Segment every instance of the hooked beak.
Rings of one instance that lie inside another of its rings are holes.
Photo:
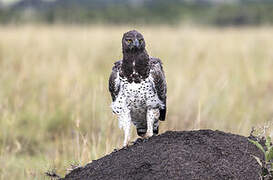
[[[140,44],[138,39],[135,39],[133,43],[133,47],[135,48],[139,48],[139,46]]]

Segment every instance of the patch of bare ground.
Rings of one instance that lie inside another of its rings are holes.
[[[263,155],[257,147],[249,142],[247,138],[242,136],[219,131],[205,130],[197,131],[168,131],[160,135],[151,137],[147,140],[138,139],[134,144],[126,148],[121,149],[92,162],[83,167],[75,169],[65,176],[62,180],[76,180],[109,179],[145,179],[149,180],[154,179],[183,179],[188,180],[192,179],[199,180],[213,179],[214,180],[237,179],[258,180],[261,172],[261,168],[253,156],[253,155],[263,159]]]

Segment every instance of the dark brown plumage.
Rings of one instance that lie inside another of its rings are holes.
[[[141,79],[143,80],[147,78],[149,74],[149,56],[145,49],[145,42],[143,36],[139,33],[137,31],[133,30],[126,33],[124,35],[122,39],[122,47],[123,57],[120,76],[123,77],[127,78],[130,83],[132,82],[139,83]],[[136,37],[139,43],[138,47],[132,45],[132,43],[127,44],[129,43],[127,41],[132,39]]]

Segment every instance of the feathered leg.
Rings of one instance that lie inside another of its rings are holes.
[[[154,127],[154,122],[158,121],[159,115],[159,110],[157,109],[148,108],[147,113],[147,131],[145,137],[151,137],[153,135]]]
[[[123,111],[119,117],[119,123],[120,129],[121,127],[124,131],[124,139],[123,146],[127,146],[129,144],[130,136],[131,120],[130,112],[127,108],[126,110],[123,110]]]

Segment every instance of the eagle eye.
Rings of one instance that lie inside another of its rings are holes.
[[[142,43],[143,41],[143,39],[139,39],[139,42]]]
[[[127,42],[130,43],[133,41],[130,39],[126,39]]]

